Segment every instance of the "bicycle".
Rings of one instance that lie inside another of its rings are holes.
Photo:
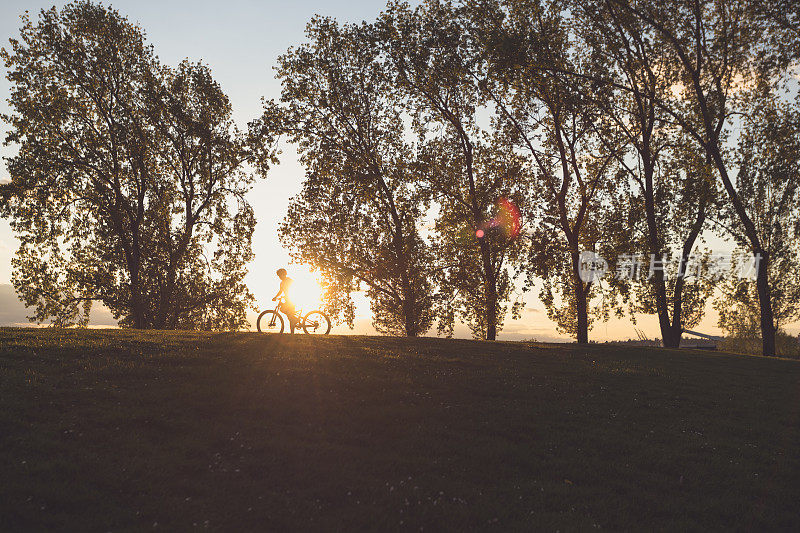
[[[331,329],[331,320],[325,313],[319,310],[313,310],[304,315],[299,309],[297,313],[297,323],[295,328],[301,328],[307,334],[329,334]],[[258,316],[257,325],[257,332],[283,333],[284,329],[284,322],[283,317],[280,313],[281,305],[285,302],[285,298],[280,298],[274,310],[268,310],[263,312]]]

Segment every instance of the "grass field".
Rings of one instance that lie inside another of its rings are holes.
[[[323,338],[281,335],[0,329],[0,530],[73,529],[87,531],[208,528],[230,530],[427,530],[746,529],[800,529],[800,362],[704,352],[605,346],[543,345],[455,340],[332,336]]]

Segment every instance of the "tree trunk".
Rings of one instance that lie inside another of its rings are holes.
[[[774,319],[768,275],[769,259],[767,252],[760,250],[756,252],[756,260],[758,261],[757,280],[757,289],[759,298],[760,312],[760,323],[762,338],[762,354],[765,356],[776,356],[776,329],[774,325]],[[760,254],[760,261],[758,258]]]
[[[672,348],[676,349],[680,347],[680,345],[682,338],[682,328],[678,327],[677,329],[673,324],[672,326],[665,328],[667,329],[662,328],[662,332],[663,338],[662,343],[665,348]]]
[[[130,258],[128,265],[130,273],[130,308],[133,319],[133,327],[136,329],[147,329],[145,314],[145,309],[139,276],[139,272],[140,260],[138,254],[134,251]]]
[[[653,273],[653,282],[656,295],[656,300],[657,312],[662,339],[662,343],[664,347],[675,348],[679,347],[674,342],[679,342],[680,336],[677,341],[673,338],[672,326],[669,315],[667,301],[665,280],[663,271],[656,269]],[[656,256],[656,260],[659,260],[659,256]]]
[[[663,346],[666,348],[679,348],[681,343],[683,330],[682,323],[682,291],[684,283],[685,268],[687,256],[683,255],[679,267],[678,278],[676,281],[673,296],[672,323],[665,331],[662,326],[662,332]]]
[[[645,183],[644,190],[646,219],[648,231],[648,247],[653,261],[660,261],[662,257],[662,250],[659,237],[659,225],[656,220],[655,205],[655,194],[653,183],[654,166],[648,153],[645,159],[643,171]],[[653,269],[653,278],[651,282],[655,293],[656,307],[663,347],[676,348],[680,341],[680,335],[675,338],[670,319],[666,291],[666,286],[663,269]]]
[[[416,337],[418,334],[417,329],[417,319],[415,311],[415,292],[411,285],[408,274],[407,263],[403,254],[399,252],[397,257],[398,261],[398,266],[401,271],[400,275],[401,279],[401,307],[403,311],[404,329],[406,337]]]
[[[405,322],[405,335],[408,337],[417,337],[418,335],[416,328],[415,322],[412,318],[407,316]]]
[[[682,293],[685,283],[686,268],[691,252],[704,224],[706,217],[706,206],[707,200],[703,199],[699,206],[697,215],[689,234],[684,242],[672,299],[672,321],[669,331],[669,337],[664,336],[664,347],[671,348],[679,348],[682,338],[683,327],[682,324]]]
[[[172,309],[175,279],[174,268],[171,264],[167,275],[167,280],[165,284],[162,288],[159,300],[159,307],[156,311],[153,325],[157,329],[172,329],[168,327],[170,314],[174,314]]]
[[[498,302],[497,287],[497,281],[491,259],[491,253],[490,244],[481,238],[480,245],[485,281],[485,296],[486,340],[496,340],[497,330],[497,306]]]
[[[719,172],[726,190],[740,221],[744,227],[746,236],[756,257],[760,256],[757,275],[757,289],[759,298],[760,314],[760,321],[762,336],[762,353],[766,356],[775,356],[775,336],[774,319],[768,275],[769,256],[762,248],[761,242],[755,226],[731,181],[719,148],[719,143],[714,137],[714,143],[707,144],[706,149],[714,162]]]
[[[497,302],[496,285],[493,279],[488,289],[487,300],[486,305],[487,323],[486,340],[496,340],[497,330],[497,323],[496,319],[497,311]]]
[[[588,305],[586,292],[583,288],[583,281],[577,278],[575,289],[576,304],[577,340],[578,344],[588,344]]]
[[[410,282],[408,262],[406,259],[403,237],[403,229],[399,217],[397,217],[396,228],[396,236],[394,240],[395,250],[400,271],[401,282],[402,286],[402,300],[401,305],[403,310],[404,328],[406,337],[416,337],[419,333],[418,317],[416,315],[416,293]]]
[[[406,337],[417,337],[419,333],[418,318],[415,311],[416,307],[415,299],[416,295],[408,279],[408,275],[404,272],[401,276],[403,287],[403,299],[402,303],[404,323],[404,329]]]
[[[573,272],[573,293],[575,298],[576,320],[576,339],[579,344],[586,344],[589,342],[588,335],[588,304],[587,300],[588,288],[588,284],[584,288],[584,282],[581,278],[580,273],[580,254],[576,247],[571,253]]]
[[[131,314],[133,318],[133,327],[136,329],[146,329],[146,322],[144,310],[144,305],[139,282],[137,275],[136,279],[132,278],[131,283],[131,297],[130,304]]]

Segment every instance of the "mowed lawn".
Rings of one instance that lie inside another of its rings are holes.
[[[787,529],[800,529],[800,362],[706,352],[595,345],[586,347],[437,339],[156,332],[0,329],[0,530],[61,529],[88,531],[208,528],[226,530],[454,530]]]

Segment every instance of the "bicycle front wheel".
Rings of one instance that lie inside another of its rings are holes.
[[[284,327],[283,319],[281,315],[272,310],[265,311],[260,314],[257,321],[257,328],[259,332],[274,333],[283,333]]]
[[[329,317],[324,313],[320,311],[311,311],[303,318],[303,330],[308,334],[318,334],[322,335],[329,334],[331,327],[331,322]]]

